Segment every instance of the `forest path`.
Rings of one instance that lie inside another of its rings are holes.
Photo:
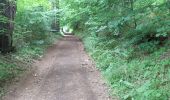
[[[101,78],[99,71],[97,71],[89,57],[85,52],[83,46],[81,42],[77,37],[73,36],[67,36],[60,40],[48,49],[44,57],[39,61],[37,61],[35,65],[37,66],[36,71],[23,80],[19,82],[12,88],[11,88],[9,94],[8,92],[6,96],[4,96],[3,100],[110,100],[112,99],[108,96],[108,92],[106,87],[105,84]]]

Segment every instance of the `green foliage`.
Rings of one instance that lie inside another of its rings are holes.
[[[96,0],[88,1],[81,0],[79,1],[72,1],[68,0],[61,2],[61,7],[63,7],[64,8],[63,13],[63,24],[68,23],[69,23],[74,26],[71,26],[76,28],[81,27],[85,27],[90,31],[94,31],[98,33],[96,34],[103,33],[105,34],[108,33],[115,35],[119,35],[123,34],[129,38],[133,38],[135,36],[129,36],[131,32],[135,35],[141,34],[146,35],[150,34],[155,36],[156,37],[164,36],[165,37],[169,36],[168,33],[170,32],[169,21],[169,14],[170,16],[168,5],[168,1],[161,0],[143,0],[145,1],[138,0],[132,1],[134,0],[127,0],[123,1],[119,0],[112,1],[108,0],[102,1],[102,0],[98,2]],[[142,37],[139,39],[142,40]]]
[[[17,65],[13,63],[10,63],[4,60],[0,59],[0,99],[4,94],[4,90],[5,92],[4,87],[5,86],[10,82],[8,81],[12,81],[10,80],[13,79],[19,75],[24,71],[25,71],[25,67],[22,67]]]
[[[20,12],[26,12],[24,11],[29,9],[30,10],[36,7],[41,6],[45,7],[46,11],[48,9],[51,9],[52,5],[50,4],[52,3],[47,0],[28,0],[30,1],[26,0],[17,0],[17,10]]]
[[[23,40],[28,43],[29,42],[34,43],[32,42],[43,41],[49,36],[47,35],[50,35],[49,31],[51,30],[52,23],[56,17],[57,16],[57,12],[53,9],[52,10],[48,10],[46,7],[48,2],[45,3],[45,0],[41,0],[43,1],[38,2],[34,5],[30,6],[29,5],[28,4],[30,4],[36,1],[32,1],[27,2],[27,4],[27,6],[25,6],[24,5],[24,9],[20,10],[18,10],[18,12],[16,16],[16,34],[21,35],[23,35]],[[26,2],[23,0],[18,1],[18,8],[23,8],[23,7],[20,3],[24,2]],[[42,5],[43,4],[45,5]]]
[[[2,61],[0,63],[1,67],[0,65],[0,84],[1,82],[0,86],[2,86],[3,81],[16,77],[13,75],[16,75],[16,72],[15,72],[17,68],[16,65],[9,64],[5,63]]]
[[[28,0],[30,1],[24,0],[18,0],[17,3],[17,12],[15,20],[15,29],[13,37],[14,41],[14,43],[13,43],[17,50],[17,55],[20,60],[24,60],[25,59],[29,60],[33,58],[36,58],[43,54],[44,49],[54,41],[59,35],[58,33],[54,33],[50,32],[50,31],[52,27],[52,23],[53,21],[58,19],[59,16],[58,15],[59,9],[55,9],[53,8],[54,4],[51,2],[47,0]]]
[[[17,0],[17,11],[15,19],[15,29],[13,35],[13,45],[15,46],[16,52],[14,53],[8,54],[5,56],[0,55],[0,99],[2,98],[1,97],[4,93],[4,86],[9,82],[17,77],[29,68],[32,68],[27,66],[28,63],[28,65],[32,64],[33,60],[38,58],[42,56],[46,48],[53,43],[56,39],[60,37],[59,33],[51,32],[52,23],[54,23],[54,20],[58,20],[59,18],[59,9],[55,9],[54,5],[55,6],[56,6],[52,1],[44,0]],[[9,21],[8,19],[0,16],[0,22],[4,22]],[[1,59],[7,56],[8,57],[9,55],[9,58],[3,59]],[[22,63],[21,65],[19,64]]]
[[[161,57],[165,52],[169,53],[168,49],[169,45],[170,21],[170,11],[169,0],[65,0],[60,2],[63,9],[62,25],[66,24],[70,24],[81,38],[83,38],[87,51],[89,52],[96,62],[97,66],[102,72],[108,81],[110,85],[120,98],[124,100],[167,100],[170,98],[170,94],[169,61],[169,56],[166,57],[166,59],[161,59]]]
[[[169,62],[169,58],[164,59],[162,56],[164,52],[170,53],[168,52],[166,47],[160,49],[153,53],[147,56],[140,52],[136,52],[139,56],[138,58],[137,55],[131,55],[134,54],[134,48],[132,47],[125,48],[127,47],[123,45],[127,43],[124,40],[120,43],[115,43],[116,40],[113,41],[112,39],[105,42],[105,38],[99,38],[101,39],[92,36],[90,37],[88,36],[83,38],[85,45],[87,49],[86,49],[94,59],[96,62],[97,66],[102,72],[108,83],[113,89],[120,98],[124,100],[168,100],[170,92],[169,89],[170,85],[169,68]],[[133,58],[129,60],[130,56],[131,57]],[[148,44],[146,43],[146,45],[150,45]],[[142,50],[144,49],[140,49],[140,51]]]

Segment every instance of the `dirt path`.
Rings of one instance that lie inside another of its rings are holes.
[[[84,51],[82,44],[79,40],[79,39],[73,36],[69,36],[62,39],[55,44],[51,47],[48,50],[45,55],[41,60],[36,63],[37,69],[34,74],[29,75],[25,80],[23,80],[14,86],[10,91],[3,99],[4,100],[111,100],[109,96],[108,95],[107,89],[99,73],[93,65],[91,61],[87,55]]]

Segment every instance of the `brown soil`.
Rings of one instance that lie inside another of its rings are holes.
[[[35,71],[31,74],[13,86],[7,94],[7,95],[3,97],[3,100],[114,100],[110,98],[108,94],[108,90],[105,85],[99,73],[93,64],[89,57],[85,52],[82,44],[80,40],[74,36],[67,36],[60,40],[48,49],[45,55],[41,60],[36,62],[35,64],[37,67]],[[113,99],[116,100],[118,99]]]

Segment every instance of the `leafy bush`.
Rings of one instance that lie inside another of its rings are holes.
[[[49,12],[48,12],[43,9],[44,8],[40,6],[38,7],[33,8],[30,10],[26,10],[23,12],[18,12],[17,16],[16,17],[16,25],[19,25],[16,27],[21,27],[15,30],[19,33],[17,34],[23,34],[25,39],[24,38],[25,42],[34,42],[36,40],[41,40],[43,41],[49,34],[50,29],[51,31],[52,20],[53,22],[53,15],[54,17],[53,13],[54,13],[53,11]]]

